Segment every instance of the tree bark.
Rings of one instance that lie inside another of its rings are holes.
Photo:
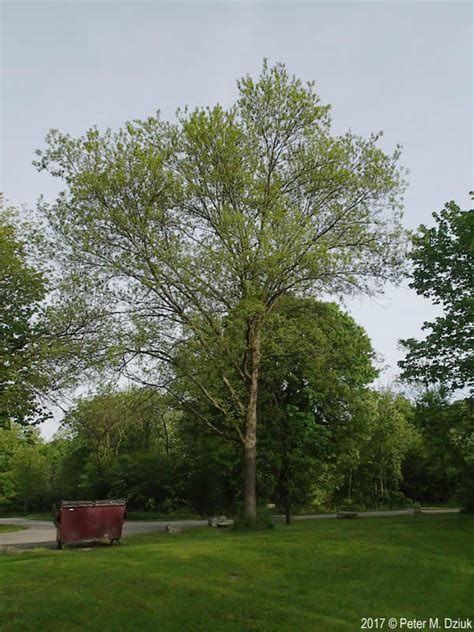
[[[287,525],[291,524],[291,505],[290,500],[288,495],[285,499],[285,522]]]
[[[283,501],[285,513],[285,522],[288,526],[291,522],[291,504],[290,481],[291,476],[290,467],[290,458],[289,453],[291,449],[289,445],[290,432],[288,415],[285,409],[284,416],[284,432],[281,438],[283,449],[281,472],[281,486],[283,493]]]
[[[258,382],[261,353],[261,337],[259,327],[259,323],[254,321],[249,328],[248,338],[251,360],[249,380],[249,394],[246,414],[246,418],[244,442],[244,461],[243,465],[244,483],[244,516],[252,518],[256,517],[257,510],[256,493],[256,470],[257,414]]]
[[[246,434],[244,446],[244,462],[243,466],[244,476],[244,513],[245,517],[256,518],[256,440],[255,435],[248,431]]]

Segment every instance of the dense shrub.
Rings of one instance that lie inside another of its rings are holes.
[[[233,530],[244,532],[249,531],[257,531],[270,529],[274,527],[274,524],[272,516],[269,510],[265,507],[259,507],[257,511],[257,516],[253,518],[243,515],[243,512],[239,511],[239,513],[234,519]]]

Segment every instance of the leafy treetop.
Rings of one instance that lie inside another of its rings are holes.
[[[424,323],[423,329],[429,332],[424,340],[407,339],[401,341],[408,353],[405,359],[399,363],[407,380],[443,384],[455,389],[471,385],[474,367],[472,351],[474,344],[472,327],[474,320],[474,275],[474,209],[464,211],[454,202],[448,202],[440,213],[433,213],[435,226],[428,228],[422,224],[413,239],[413,249],[410,255],[413,262],[412,280],[410,286],[420,294],[442,307],[444,314],[433,321]]]

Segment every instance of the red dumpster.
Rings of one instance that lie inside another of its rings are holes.
[[[92,541],[103,539],[110,539],[111,544],[117,544],[121,538],[125,512],[125,500],[99,500],[97,501],[62,501],[55,506],[54,513],[54,520],[57,530],[57,542],[58,548],[62,548],[64,544],[69,542]]]

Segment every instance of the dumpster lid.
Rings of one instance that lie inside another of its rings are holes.
[[[76,507],[83,507],[106,506],[125,506],[126,502],[124,499],[108,499],[104,500],[89,501],[87,500],[67,501],[60,501],[56,504],[58,508]]]

